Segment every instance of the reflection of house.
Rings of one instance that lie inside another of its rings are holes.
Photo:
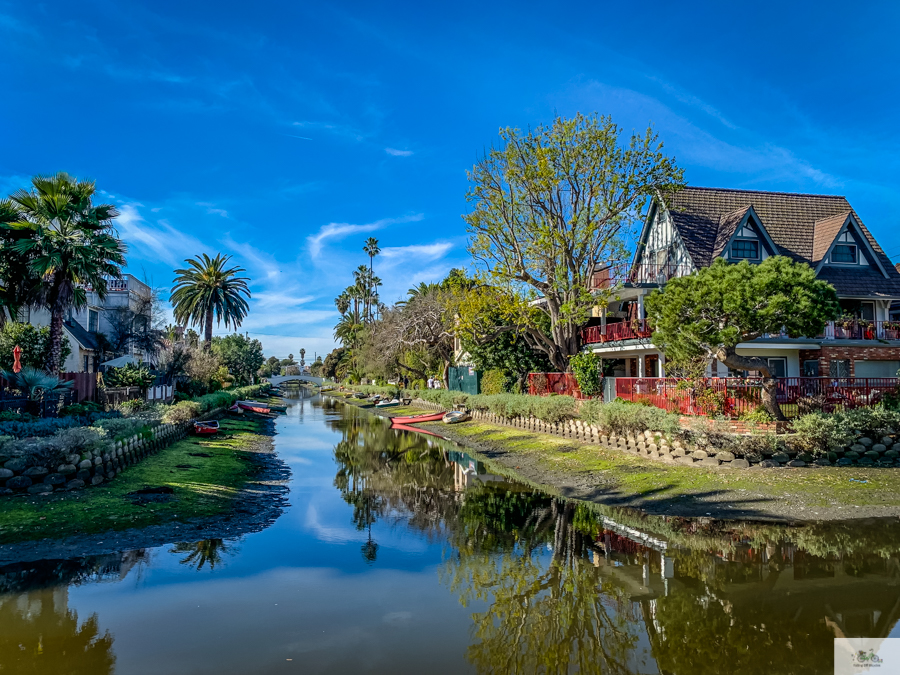
[[[454,487],[456,491],[460,492],[475,484],[494,483],[504,483],[508,481],[505,477],[488,473],[484,464],[465,453],[454,451],[448,451],[448,458],[453,463],[454,477]]]
[[[104,356],[99,350],[97,334],[112,335],[117,331],[141,329],[140,322],[150,323],[150,306],[151,288],[130,274],[125,274],[122,279],[108,279],[107,284],[107,294],[103,301],[99,300],[98,294],[90,288],[86,288],[87,308],[70,311],[64,323],[64,333],[72,352],[64,365],[64,372],[96,372]],[[23,310],[20,320],[39,326],[49,326],[50,314],[46,309]],[[140,360],[152,360],[154,355],[144,354],[142,350],[130,345],[127,353]]]
[[[757,263],[772,255],[784,255],[814,267],[819,277],[830,282],[837,291],[845,316],[828,324],[823,335],[796,338],[773,334],[738,346],[738,353],[766,358],[778,376],[894,377],[900,367],[900,324],[890,321],[891,302],[900,299],[900,275],[844,197],[689,187],[667,197],[667,205],[656,199],[643,228],[637,252],[626,274],[611,268],[596,269],[592,284],[597,291],[620,286],[607,306],[596,309],[596,316],[582,334],[587,347],[607,359],[618,360],[617,375],[650,377],[664,374],[664,358],[653,343],[652,328],[646,321],[643,298],[671,278],[688,275],[720,258]],[[729,375],[725,364],[717,364],[717,376]]]

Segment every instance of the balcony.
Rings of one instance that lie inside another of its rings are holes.
[[[824,339],[857,340],[900,340],[900,321],[881,321],[855,320],[841,320],[827,323]]]
[[[131,291],[143,296],[148,295],[151,291],[150,287],[130,274],[126,274],[120,279],[106,277],[107,288],[107,292],[122,292]],[[92,292],[93,288],[88,284],[84,284],[83,287],[87,292]]]
[[[591,290],[605,290],[632,284],[662,285],[673,278],[689,275],[693,271],[690,265],[661,264],[643,263],[635,265],[624,263],[615,263],[596,270],[591,276]]]
[[[607,343],[632,339],[646,339],[651,337],[652,330],[647,319],[635,319],[614,323],[608,323],[604,326],[594,326],[583,329],[581,334],[583,344]]]

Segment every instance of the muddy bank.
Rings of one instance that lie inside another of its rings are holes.
[[[218,515],[180,522],[176,521],[120,530],[114,530],[93,534],[79,534],[57,539],[48,538],[0,545],[0,565],[47,559],[66,559],[102,555],[135,549],[156,547],[177,542],[193,542],[206,539],[231,539],[263,530],[278,518],[287,504],[288,482],[291,470],[274,452],[274,420],[268,420],[258,436],[241,448],[252,476],[238,491],[228,512]]]

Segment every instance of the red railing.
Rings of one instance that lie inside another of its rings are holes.
[[[529,373],[528,380],[528,388],[529,394],[542,396],[551,394],[566,395],[572,396],[576,398],[583,398],[574,375],[570,373]]]
[[[588,344],[610,342],[631,339],[642,339],[651,338],[652,330],[647,319],[636,319],[606,324],[605,328],[601,326],[594,326],[583,329],[581,334],[583,343]]]
[[[694,269],[688,265],[642,263],[635,265],[628,263],[614,263],[595,269],[591,278],[591,290],[604,290],[628,283],[662,284],[675,277],[688,276]]]
[[[706,378],[698,386],[680,378],[628,378],[620,377],[615,379],[616,396],[624,400],[647,403],[670,412],[686,415],[722,415],[726,417],[736,417],[743,413],[752,411],[761,405],[761,378]],[[880,402],[886,393],[900,393],[900,378],[802,378],[779,378],[777,385],[777,399],[785,415],[791,417],[818,410],[825,412],[871,406]]]

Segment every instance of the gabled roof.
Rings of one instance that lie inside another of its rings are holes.
[[[748,205],[724,215],[720,216],[719,220],[717,233],[711,253],[710,262],[722,253],[752,207]]]
[[[77,322],[72,320],[66,320],[63,325],[66,331],[70,334],[72,338],[76,340],[83,349],[96,351],[98,347],[97,341],[91,333],[86,330]]]
[[[814,234],[813,247],[811,259],[812,263],[819,263],[826,255],[830,249],[833,242],[851,214],[850,209],[837,215],[816,221],[814,228]]]
[[[832,282],[840,296],[862,295],[867,296],[900,297],[900,273],[894,267],[844,196],[837,196],[694,187],[687,187],[672,194],[664,194],[669,212],[695,265],[706,266],[711,263],[724,235],[724,226],[732,224],[738,213],[751,206],[781,254],[816,267],[821,258],[815,260],[815,255],[823,256],[822,247],[827,252],[850,213],[887,277],[870,268],[840,270],[828,267],[822,269],[819,276]],[[821,244],[831,231],[835,232],[827,244]]]

